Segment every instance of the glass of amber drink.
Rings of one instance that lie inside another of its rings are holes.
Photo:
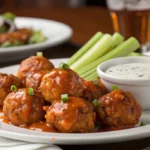
[[[150,0],[107,0],[107,4],[110,11],[111,16],[113,23],[114,29],[116,32],[120,32],[125,38],[126,39],[132,36],[133,36],[138,39],[141,44],[141,47],[143,51],[150,51]]]

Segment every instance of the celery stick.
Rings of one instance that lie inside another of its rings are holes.
[[[93,72],[92,74],[85,78],[83,79],[88,80],[93,80],[98,78],[98,76],[97,72]]]
[[[75,64],[76,59],[77,60],[85,53],[98,41],[100,40],[103,35],[101,32],[97,32],[84,46],[81,47],[83,48],[81,48],[72,56],[71,57],[68,61],[67,64],[72,65],[74,62]]]
[[[110,51],[114,48],[118,46],[123,43],[124,39],[124,37],[120,34],[116,32],[117,33],[114,33],[112,37],[113,41],[112,45],[110,49]],[[86,77],[86,73],[85,73],[83,77]],[[87,72],[87,74],[88,74],[88,73]]]
[[[76,71],[78,71],[81,67],[82,66],[87,65],[102,56],[106,53],[108,52],[108,51],[111,47],[112,43],[112,39],[111,35],[107,34],[105,34],[92,48],[79,59],[74,64],[70,66],[71,68],[72,69]]]
[[[118,46],[123,43],[124,39],[124,37],[120,34],[116,32],[117,33],[114,33],[112,37],[113,41],[112,45],[109,51],[110,51]],[[81,69],[77,71],[81,74],[84,73],[84,69],[82,67],[82,71]],[[83,77],[85,77],[89,74],[87,73],[89,72],[85,73]],[[85,67],[85,69],[86,69],[86,68]]]
[[[123,43],[124,39],[124,38],[121,34],[116,32],[117,33],[114,33],[112,37],[113,39],[113,43],[111,48],[113,49]]]
[[[135,52],[133,52],[128,55],[129,56],[145,56],[141,53]]]
[[[87,65],[80,69],[82,71],[78,71],[78,73],[80,76],[84,76],[85,72],[87,77],[87,71],[88,72],[90,71],[88,70],[93,70],[93,72],[96,72],[96,69],[99,64],[109,59],[112,59],[113,58],[126,56],[132,52],[138,49],[140,46],[139,42],[133,37],[130,38],[124,42],[119,46],[113,50],[106,54],[100,58],[96,60],[92,63],[88,65]],[[91,71],[90,73],[88,75],[91,75]]]
[[[86,78],[87,77],[95,71],[95,68],[92,68],[92,69],[88,71],[83,74],[79,75],[83,78]]]

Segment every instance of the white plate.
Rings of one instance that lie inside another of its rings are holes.
[[[0,136],[18,140],[41,143],[45,143],[64,144],[68,145],[71,144],[93,144],[108,143],[124,141],[149,137],[150,137],[150,111],[146,111],[148,112],[143,112],[141,119],[146,125],[144,126],[139,126],[134,128],[117,131],[102,132],[92,133],[86,133],[80,134],[78,133],[74,134],[54,133],[42,132],[38,131],[34,131],[17,127],[12,125],[6,124],[2,122],[0,122]],[[0,72],[11,73],[16,74],[17,70],[19,66],[15,65],[10,67],[2,68],[1,67]],[[68,59],[52,59],[51,61],[54,63],[56,67],[57,67],[60,62],[64,62]]]
[[[13,60],[24,58],[29,55],[34,53],[35,52],[40,50],[41,51],[45,48],[54,46],[62,43],[66,41],[70,38],[72,34],[72,30],[69,26],[62,23],[50,20],[34,18],[22,17],[18,17],[15,19],[15,23],[18,28],[26,27],[28,28],[32,28],[36,30],[40,29],[43,33],[48,39],[46,41],[39,43],[30,45],[18,46],[16,47],[0,48],[0,62],[8,61]]]

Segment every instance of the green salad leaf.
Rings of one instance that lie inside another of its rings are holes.
[[[44,35],[41,30],[37,30],[39,31],[34,31],[33,35],[29,38],[29,44],[33,44],[42,42],[46,40],[47,39]]]

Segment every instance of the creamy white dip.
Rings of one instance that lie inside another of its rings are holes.
[[[109,68],[105,71],[105,73],[114,77],[122,79],[150,79],[150,64],[146,63],[127,63],[129,64],[124,64],[113,66]]]

